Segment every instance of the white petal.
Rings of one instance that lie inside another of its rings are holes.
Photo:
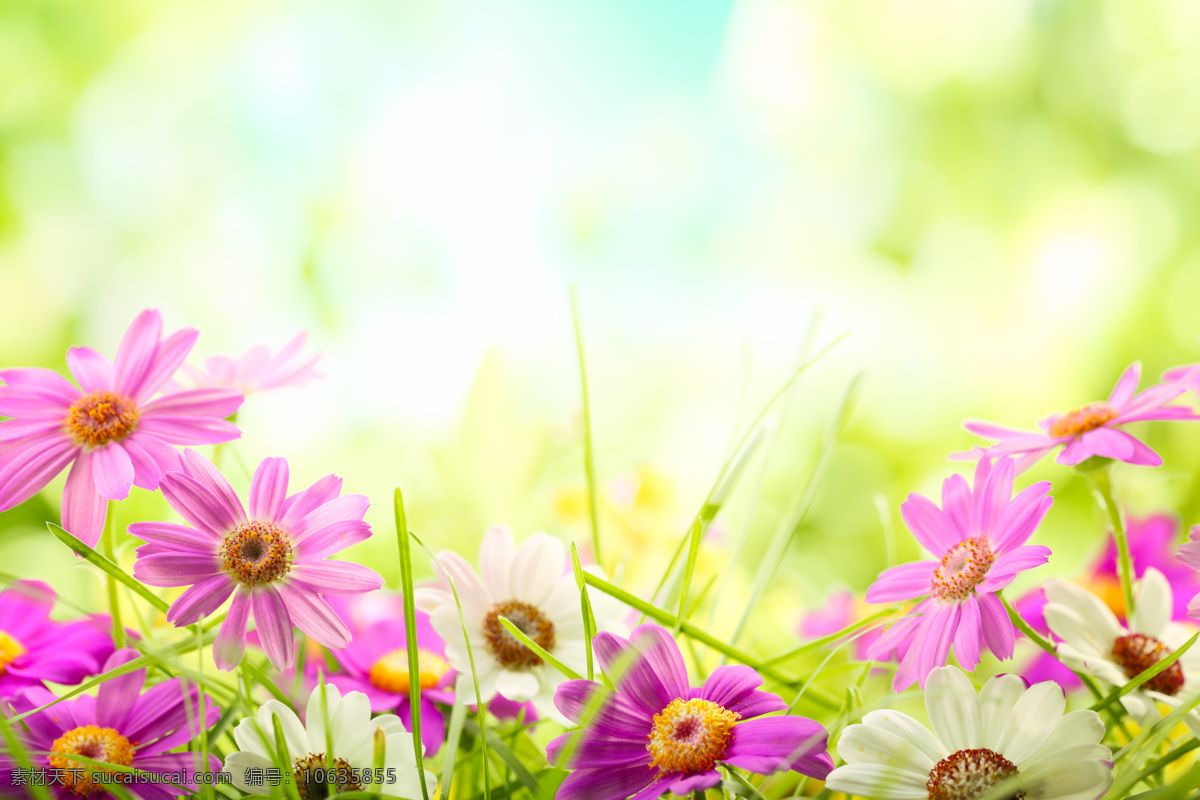
[[[1080,709],[1065,714],[1054,726],[1047,743],[1047,748],[1064,749],[1081,745],[1100,744],[1106,731],[1105,725],[1097,713],[1088,709]]]
[[[982,688],[978,697],[980,712],[981,735],[980,746],[996,750],[1000,735],[1008,718],[1017,702],[1027,689],[1025,681],[1016,675],[1006,674],[990,678]]]
[[[1146,570],[1141,580],[1134,610],[1130,620],[1130,630],[1157,638],[1161,640],[1165,627],[1170,620],[1173,608],[1173,600],[1171,588],[1167,580],[1160,571],[1151,567]]]
[[[868,724],[855,724],[846,728],[839,739],[837,746],[838,753],[847,764],[870,763],[892,766],[912,772],[929,774],[936,763],[918,748],[898,735]]]
[[[928,774],[919,774],[884,765],[870,764],[850,764],[838,768],[831,772],[826,782],[826,788],[852,795],[860,795],[881,800],[925,800],[928,796],[927,784]]]
[[[1095,761],[1112,760],[1112,752],[1108,747],[1098,744],[1085,744],[1057,750],[1053,752],[1039,752],[1036,757],[1029,761],[1021,767],[1022,772],[1033,775],[1065,765],[1085,761]]]
[[[533,698],[538,692],[540,687],[538,678],[533,672],[516,672],[508,670],[500,670],[497,675],[495,681],[495,689],[506,698],[515,702],[525,702]]]
[[[1146,693],[1139,689],[1122,696],[1121,702],[1131,717],[1135,719],[1140,727],[1146,728],[1152,726],[1162,718],[1156,703]]]
[[[1016,703],[997,741],[996,750],[1021,769],[1025,762],[1036,755],[1063,714],[1065,706],[1065,696],[1060,686],[1052,681],[1044,681],[1029,688]]]
[[[470,619],[482,620],[497,600],[493,598],[473,568],[460,556],[452,551],[441,551],[437,557],[437,567],[444,577],[453,580],[453,588],[462,607],[464,616]],[[449,607],[454,608],[455,604],[451,602]]]
[[[949,749],[923,725],[913,718],[901,712],[890,709],[882,709],[868,712],[863,718],[863,723],[879,728],[899,736],[919,749],[934,763],[946,758],[950,753]]]
[[[477,700],[475,687],[471,673],[467,671],[458,673],[455,692],[458,696],[465,698],[467,703],[475,705]],[[496,672],[491,672],[478,675],[479,691],[479,700],[485,703],[491,700],[496,695]]]
[[[1092,800],[1102,795],[1112,785],[1112,767],[1103,761],[1075,761],[1046,768],[1038,772],[1022,776],[1029,800]]]
[[[933,669],[926,683],[926,707],[933,729],[940,741],[952,751],[980,747],[980,719],[978,702],[974,688],[963,671],[950,665]]]
[[[326,745],[325,738],[326,721],[331,718],[335,709],[342,698],[337,686],[326,684],[324,688],[325,694],[323,699],[321,685],[314,688],[307,705],[305,718],[307,733],[308,752],[314,753],[325,752]]]
[[[482,581],[494,599],[498,601],[512,597],[513,592],[510,580],[516,548],[512,531],[505,525],[492,525],[485,532],[480,546],[479,569]]]
[[[234,738],[240,750],[250,752],[269,758],[275,749],[274,726],[271,717],[279,716],[290,757],[301,756],[307,754],[307,740],[303,724],[292,710],[277,700],[271,699],[262,704],[256,717],[248,717],[241,720],[234,730]]]
[[[1051,604],[1066,606],[1078,614],[1098,642],[1111,642],[1124,632],[1113,613],[1104,602],[1092,593],[1073,583],[1060,580],[1052,580],[1047,583],[1045,590],[1048,602],[1047,610]]]
[[[511,580],[512,596],[516,599],[541,607],[549,597],[563,576],[566,563],[566,550],[562,541],[542,532],[534,532],[523,542],[513,561]]]
[[[238,751],[231,754],[225,759],[222,771],[229,773],[232,784],[241,790],[253,795],[269,795],[273,789],[264,781],[261,785],[253,785],[246,782],[246,770],[251,769],[267,770],[274,767],[274,762],[256,753],[245,751]]]
[[[1079,610],[1060,603],[1047,603],[1043,611],[1048,628],[1066,643],[1086,656],[1093,656],[1110,653],[1114,642],[1123,632],[1119,629],[1111,636],[1095,627],[1094,620],[1090,620]]]
[[[348,692],[334,710],[330,727],[335,757],[343,757],[352,762],[363,751],[370,752],[373,745],[374,727],[371,723],[370,701],[363,692]]]

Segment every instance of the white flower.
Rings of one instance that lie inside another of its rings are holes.
[[[230,773],[233,785],[250,794],[266,795],[280,790],[262,777],[267,771],[281,768],[272,755],[276,750],[273,717],[278,717],[286,741],[288,761],[301,796],[325,796],[324,783],[329,770],[334,770],[337,791],[376,790],[411,800],[420,800],[421,792],[411,735],[395,715],[382,715],[371,719],[369,699],[362,692],[349,692],[343,697],[335,686],[325,685],[326,714],[322,714],[321,685],[314,689],[307,706],[305,726],[291,709],[274,699],[262,704],[258,716],[241,719],[233,732],[239,749],[225,760],[224,770]],[[375,739],[377,729],[385,736],[382,769],[375,765]],[[434,773],[425,771],[426,783],[430,797],[436,794],[437,785]],[[333,753],[327,754],[326,729],[329,733]],[[311,782],[316,794],[304,788]]]
[[[452,579],[462,607],[482,701],[487,702],[498,694],[514,702],[532,701],[540,713],[566,723],[552,701],[556,689],[566,678],[503,628],[498,617],[506,617],[527,636],[563,664],[581,675],[586,671],[585,635],[579,593],[563,542],[542,532],[533,533],[517,549],[511,530],[497,524],[486,531],[480,547],[479,574],[458,553],[443,551],[436,556],[439,569]],[[458,672],[456,694],[473,702],[476,698],[467,646],[454,597],[448,589],[423,588],[416,591],[417,607],[428,612],[434,629],[446,642],[446,659]],[[598,630],[621,632],[621,605],[600,592],[590,591],[589,596]]]
[[[1051,631],[1064,641],[1056,646],[1059,658],[1073,669],[1091,674],[1116,687],[1121,686],[1186,643],[1193,633],[1187,627],[1172,621],[1173,597],[1169,582],[1158,569],[1146,569],[1137,591],[1135,607],[1127,628],[1122,626],[1110,608],[1099,598],[1076,584],[1058,580],[1047,582],[1045,618]],[[1122,698],[1123,706],[1145,728],[1161,719],[1159,702],[1176,708],[1182,699],[1200,690],[1200,648],[1192,647],[1171,666]],[[1193,711],[1183,718],[1189,728],[1200,735],[1200,715]]]
[[[1106,730],[1097,713],[1087,709],[1063,714],[1066,698],[1057,683],[1047,681],[1028,687],[1022,678],[1007,674],[991,678],[978,693],[959,667],[945,666],[932,670],[925,689],[926,706],[933,732],[909,716],[893,710],[875,710],[865,715],[862,723],[845,728],[836,749],[846,764],[831,772],[825,785],[831,790],[883,800],[975,800],[999,785],[1024,793],[1025,800],[1094,800],[1105,793],[1112,783],[1111,750],[1099,744]]]

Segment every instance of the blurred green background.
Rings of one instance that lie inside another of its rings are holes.
[[[851,375],[866,370],[862,394],[767,602],[788,627],[838,584],[862,590],[885,564],[882,505],[904,559],[917,553],[895,510],[908,491],[934,492],[956,466],[944,456],[974,443],[958,424],[968,415],[1026,427],[1045,414],[1104,397],[1125,365],[1141,359],[1151,380],[1168,366],[1200,360],[1200,236],[1191,222],[1200,206],[1200,6],[1188,0],[1045,1],[997,0],[708,0],[304,2],[2,0],[0,13],[0,363],[63,369],[66,347],[86,343],[111,356],[127,324],[142,307],[161,307],[169,327],[200,327],[196,356],[237,352],[308,330],[326,380],[251,397],[240,415],[242,460],[288,456],[297,488],[332,470],[375,501],[369,517],[381,535],[349,552],[397,582],[390,491],[404,486],[412,525],[434,548],[457,547],[473,559],[483,527],[494,521],[586,541],[579,386],[567,286],[577,285],[588,361],[606,547],[630,587],[651,587],[743,429],[796,365],[809,322],[820,311],[819,342],[850,333],[771,413],[780,423],[706,543],[705,564],[746,586],[772,531],[811,473],[816,445]],[[1173,510],[1200,523],[1196,426],[1149,425],[1138,430],[1166,459],[1162,469],[1118,469],[1119,494],[1133,511]],[[0,515],[0,563],[82,597],[100,584],[47,535],[41,521],[56,518],[62,478],[25,507]],[[1056,555],[1024,584],[1078,571],[1099,546],[1104,525],[1081,480],[1048,460],[1026,477],[1053,480],[1057,502],[1038,536]],[[139,490],[118,511],[119,522],[170,513],[160,498]],[[748,541],[736,565],[729,556],[745,531]]]

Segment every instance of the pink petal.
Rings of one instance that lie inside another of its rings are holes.
[[[85,347],[73,347],[68,350],[66,357],[68,367],[85,394],[101,391],[110,391],[114,389],[114,370],[108,360],[91,348]]]
[[[1014,649],[1014,630],[1013,625],[1002,603],[994,594],[984,593],[977,596],[983,630],[984,640],[992,653],[1002,660],[1011,659]]]
[[[989,538],[995,552],[1003,552],[1015,545],[1023,544],[1042,521],[1054,501],[1047,495],[1050,489],[1050,482],[1043,481],[1028,486],[1009,502],[1000,514]]]
[[[105,681],[100,685],[97,696],[95,720],[98,726],[123,729],[133,706],[141,692],[146,675],[146,669],[140,669]],[[126,648],[114,652],[104,665],[106,672],[138,658],[140,654],[132,648]]]
[[[160,484],[160,490],[174,509],[192,526],[217,537],[222,537],[236,526],[239,521],[245,517],[240,507],[232,509],[195,480],[186,474],[175,472],[165,475]]]
[[[1108,403],[1117,408],[1122,408],[1133,398],[1136,393],[1140,378],[1142,368],[1140,362],[1133,362],[1122,374],[1118,380],[1108,398]]]
[[[20,390],[20,394],[31,394],[54,402],[56,406],[68,406],[81,396],[81,391],[56,372],[43,368],[12,368],[0,370],[0,381],[7,385],[0,391],[4,391],[9,387]]]
[[[237,411],[244,401],[244,395],[240,390],[226,387],[213,387],[181,391],[158,398],[146,404],[142,409],[143,417],[147,419],[159,417],[211,417],[221,419],[225,418]]]
[[[320,644],[333,649],[344,649],[349,643],[352,636],[347,626],[325,600],[315,593],[297,586],[281,583],[277,589],[295,626]]]
[[[321,595],[346,595],[369,591],[380,588],[383,584],[383,578],[372,569],[356,563],[339,561],[326,561],[318,563],[294,565],[289,576],[295,583],[301,583]]]
[[[95,547],[102,534],[107,511],[107,502],[98,492],[92,477],[93,452],[81,449],[69,474],[65,485],[61,511],[63,527],[74,536],[91,547]]]
[[[961,531],[969,530],[971,525],[971,491],[965,479],[960,475],[952,475],[943,482],[942,497],[942,509],[952,528]]]
[[[241,434],[237,426],[227,420],[203,417],[144,415],[138,422],[138,430],[158,437],[169,443],[180,445],[197,445],[222,443],[239,438]]]
[[[153,456],[136,440],[132,437],[128,437],[120,443],[131,461],[134,472],[133,484],[152,491],[156,489],[161,478],[162,472]]]
[[[870,603],[887,603],[913,599],[930,594],[933,574],[939,563],[935,561],[923,561],[903,564],[887,569],[881,574],[867,591],[865,599]]]
[[[136,396],[157,352],[162,332],[162,320],[158,310],[147,309],[136,317],[120,343],[114,363],[117,392],[127,396]]]
[[[961,614],[954,640],[954,648],[955,654],[961,666],[968,671],[973,671],[979,662],[983,638],[982,624],[980,612],[976,599],[969,597],[961,603]]]
[[[365,540],[371,536],[371,529],[368,523],[355,520],[349,520],[335,523],[319,531],[307,535],[300,541],[296,542],[295,562],[299,564],[306,564],[323,559],[348,547]]]
[[[236,588],[236,582],[227,575],[221,574],[207,578],[195,584],[180,595],[168,609],[167,620],[178,627],[193,624],[212,613],[224,603]]]
[[[288,609],[280,595],[270,584],[259,588],[252,593],[253,612],[259,639],[272,665],[279,670],[293,667],[295,658],[295,639]]]
[[[194,346],[199,334],[198,330],[186,328],[173,333],[159,344],[154,360],[147,370],[138,388],[136,397],[139,401],[153,396],[179,369]]]
[[[247,520],[240,500],[224,475],[210,462],[194,450],[188,449],[183,452],[182,459],[185,472],[193,478],[219,501],[222,506],[230,511],[236,523],[240,524]]]
[[[1049,547],[1038,545],[1024,545],[997,557],[988,571],[987,575],[988,579],[1008,575],[1015,575],[1022,571],[1040,566],[1047,562],[1051,552]]]
[[[323,477],[306,489],[288,497],[284,502],[282,511],[283,516],[276,520],[285,528],[290,530],[293,525],[317,507],[334,499],[341,493],[342,481],[335,475],[331,474]]]
[[[1081,435],[1087,445],[1096,455],[1121,460],[1125,460],[1133,455],[1133,446],[1128,436],[1112,428],[1101,427]]]
[[[1133,450],[1132,454],[1123,460],[1127,463],[1143,466],[1161,466],[1163,460],[1153,449],[1126,432],[1113,430],[1115,433],[1127,439]]]
[[[0,455],[0,511],[6,510],[22,503],[48,484],[75,456],[79,449],[72,441],[58,432],[27,439],[19,444],[13,444]]]
[[[122,500],[128,497],[134,478],[134,469],[131,459],[118,442],[113,442],[94,449],[92,455],[92,471],[97,490],[102,497],[112,500]]]
[[[246,626],[251,607],[250,591],[243,586],[237,588],[227,615],[219,630],[213,649],[214,662],[219,669],[227,672],[232,670],[242,659],[245,647]]]
[[[195,551],[186,552],[169,551],[146,555],[140,554],[134,565],[134,577],[145,584],[161,587],[191,586],[221,572],[221,563],[216,555]]]
[[[918,682],[923,690],[925,681],[932,670],[947,663],[950,649],[961,614],[961,608],[958,603],[946,606],[935,607],[934,611],[927,617],[928,621],[923,634],[919,641],[919,651],[917,670]]]
[[[1005,457],[997,460],[988,473],[985,485],[975,484],[974,505],[974,522],[978,530],[984,533],[989,533],[993,530],[1000,512],[1012,499],[1015,466],[1012,459]]]
[[[253,476],[250,493],[250,516],[257,520],[274,520],[279,518],[283,503],[287,495],[287,487],[289,479],[289,468],[286,460],[282,458],[267,458],[262,461]]]
[[[1056,458],[1056,462],[1068,466],[1073,466],[1091,457],[1095,454],[1082,438],[1073,438]]]
[[[321,505],[291,525],[288,529],[297,543],[301,543],[309,535],[343,521],[361,520],[369,506],[369,498],[358,494],[351,494],[342,496]]]
[[[941,555],[956,545],[963,537],[961,532],[953,528],[950,521],[934,503],[922,495],[911,493],[900,508],[901,516],[917,540],[930,552],[936,555]]]
[[[45,417],[7,420],[0,423],[0,443],[11,442],[25,438],[30,438],[52,432],[58,434],[60,438],[65,438],[65,434],[61,433],[63,428],[63,422],[61,416]]]

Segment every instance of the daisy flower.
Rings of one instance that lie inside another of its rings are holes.
[[[1049,628],[1061,641],[1056,647],[1060,659],[1078,671],[1091,674],[1118,688],[1185,644],[1193,632],[1170,619],[1173,602],[1171,588],[1165,577],[1157,569],[1148,569],[1139,584],[1135,607],[1127,626],[1121,624],[1107,605],[1094,594],[1069,581],[1051,580],[1044,589],[1048,600],[1043,612]],[[1157,703],[1177,706],[1182,695],[1194,694],[1200,687],[1200,654],[1189,649],[1175,663],[1120,699],[1127,710],[1145,728],[1161,719]],[[1200,731],[1200,715],[1193,711],[1183,719],[1193,731]]]
[[[1006,457],[993,464],[986,458],[977,462],[973,491],[962,476],[953,475],[943,483],[942,508],[920,494],[911,494],[901,506],[902,519],[923,547],[940,559],[903,564],[884,571],[866,593],[868,603],[887,603],[921,599],[909,616],[892,625],[871,648],[871,658],[882,659],[894,652],[902,659],[892,685],[897,692],[917,681],[923,686],[931,670],[946,663],[952,644],[958,661],[969,670],[976,668],[984,645],[1001,660],[1013,657],[1015,631],[997,592],[1009,585],[1020,572],[1046,563],[1051,552],[1048,547],[1024,545],[1052,505],[1048,482],[1035,483],[1013,498],[1014,461]]]
[[[515,702],[532,701],[539,712],[557,718],[553,700],[555,690],[564,676],[504,629],[499,618],[506,617],[539,646],[577,673],[586,670],[586,652],[579,594],[563,542],[544,533],[533,533],[517,549],[511,530],[499,524],[486,530],[480,547],[480,575],[458,554],[445,550],[437,555],[437,570],[454,581],[468,631],[482,702],[488,702],[498,693]],[[415,591],[418,608],[429,613],[433,628],[446,643],[446,659],[458,674],[456,691],[465,698],[476,699],[467,647],[453,594],[447,589],[423,587]],[[620,627],[621,606],[600,593],[589,594],[599,631]]]
[[[421,791],[412,738],[395,715],[384,715],[372,718],[368,697],[358,692],[341,693],[336,686],[313,689],[307,705],[304,724],[290,708],[273,698],[262,705],[257,716],[242,719],[232,733],[239,749],[228,756],[224,766],[236,788],[253,795],[268,795],[279,790],[260,781],[251,782],[250,770],[263,771],[280,767],[273,754],[277,751],[273,718],[278,718],[283,733],[292,779],[302,798],[327,796],[326,777],[332,770],[337,793],[353,791],[382,791],[391,796],[420,799]],[[383,767],[375,767],[375,739],[378,731],[383,732]],[[433,772],[425,771],[425,780],[431,797],[436,796],[437,780]]]
[[[244,652],[247,622],[252,611],[259,638],[271,664],[279,670],[292,666],[296,657],[293,625],[330,649],[343,649],[350,641],[350,631],[321,595],[353,594],[380,588],[383,579],[370,568],[349,562],[328,560],[328,556],[371,536],[370,526],[362,520],[369,504],[367,498],[357,494],[340,496],[341,480],[330,474],[303,491],[287,496],[288,466],[284,458],[266,458],[255,471],[250,488],[249,515],[224,476],[210,462],[189,449],[183,455],[182,471],[163,476],[161,489],[168,502],[191,526],[145,521],[128,526],[131,534],[148,543],[138,548],[133,575],[147,585],[163,587],[189,586],[169,608],[166,618],[177,626],[191,625],[211,613],[232,595],[232,603],[214,644],[214,660],[219,669],[229,671],[240,662]]]
[[[99,616],[71,622],[57,622],[48,619],[57,594],[47,585],[38,581],[18,580],[0,593],[0,697],[11,697],[21,690],[34,686],[44,686],[45,681],[66,685],[78,684],[86,677],[97,674],[105,660],[113,653],[114,645],[107,631],[110,624],[108,618]]]
[[[189,778],[196,773],[220,771],[220,759],[211,755],[205,763],[198,752],[167,752],[196,738],[202,731],[200,701],[203,705],[204,723],[209,729],[219,720],[219,709],[191,683],[175,677],[142,692],[147,670],[141,669],[101,683],[96,696],[82,696],[56,704],[22,719],[29,729],[23,740],[27,750],[48,755],[32,755],[35,767],[53,774],[57,783],[49,789],[57,800],[76,800],[81,796],[94,800],[113,798],[95,772],[102,769],[71,758],[78,755],[116,766],[165,775],[163,779],[181,783],[182,788],[167,782],[123,783],[122,788],[145,800],[161,800],[176,796],[194,796],[197,784]],[[56,700],[54,694],[37,686],[20,692],[11,704],[14,713],[26,713]],[[129,648],[115,651],[103,666],[106,673],[138,657],[140,653]],[[0,758],[0,788],[14,788],[14,764],[8,755]],[[4,796],[20,796],[20,786]]]
[[[657,797],[667,790],[680,796],[714,787],[721,781],[720,764],[764,774],[790,769],[823,780],[832,768],[824,727],[809,719],[792,715],[762,716],[789,708],[777,695],[759,690],[763,679],[749,666],[727,665],[716,668],[701,687],[691,687],[682,654],[668,631],[656,625],[648,624],[635,628],[630,640],[604,632],[593,639],[597,661],[616,687],[613,691],[594,681],[570,680],[559,687],[554,701],[563,715],[583,728],[555,738],[547,748],[547,760],[575,769],[558,788],[557,800],[616,800],[634,795],[640,800]]]
[[[1065,697],[1059,685],[1049,681],[1029,686],[1016,675],[999,675],[988,680],[977,694],[966,675],[954,665],[932,670],[924,697],[933,732],[902,712],[887,709],[868,712],[861,723],[845,728],[836,747],[845,764],[829,774],[825,788],[878,800],[971,800],[984,797],[995,787],[1011,788],[1011,795],[1028,800],[1088,800],[1102,796],[1112,783],[1112,753],[1100,743],[1106,729],[1094,710],[1076,710],[1064,715]]]
[[[352,639],[346,649],[334,652],[333,656],[344,672],[327,674],[326,681],[344,691],[357,691],[367,696],[373,712],[395,711],[407,730],[411,730],[410,679],[405,620],[400,595],[394,595],[396,607],[391,616],[363,626],[350,621]],[[445,722],[438,703],[452,704],[455,675],[445,658],[445,643],[432,627],[427,613],[417,611],[416,618],[421,699],[420,706],[422,738],[427,753],[432,756],[439,750],[445,737]],[[330,603],[339,611],[338,604]]]
[[[1171,620],[1186,621],[1188,603],[1200,590],[1200,576],[1177,559],[1175,554],[1179,523],[1173,516],[1159,513],[1142,518],[1132,517],[1127,521],[1127,536],[1135,579],[1140,578],[1151,568],[1158,570],[1170,585],[1173,602]],[[1117,565],[1117,548],[1110,532],[1104,551],[1085,574],[1071,580],[1096,595],[1121,622],[1125,620],[1126,612]],[[1050,654],[1038,649],[1037,655],[1021,673],[1029,681],[1055,680],[1068,691],[1082,686],[1077,676]],[[1044,618],[1045,592],[1040,587],[1016,600],[1013,605],[1021,615],[1042,636],[1053,636]]]
[[[319,355],[303,359],[299,355],[308,335],[302,332],[285,345],[277,354],[271,355],[270,349],[265,345],[255,346],[238,358],[221,355],[208,357],[200,368],[185,364],[182,368],[195,388],[210,387],[233,387],[247,394],[291,385],[299,386],[320,375],[315,368]]]
[[[241,391],[231,388],[206,388],[172,394],[153,399],[190,352],[199,333],[194,329],[182,329],[162,339],[162,318],[157,310],[146,310],[136,318],[122,340],[113,363],[88,347],[73,347],[65,358],[79,388],[51,370],[39,368],[0,369],[0,414],[13,418],[0,424],[0,512],[26,501],[71,463],[62,501],[62,526],[89,546],[94,546],[102,533],[107,511],[105,501],[126,499],[133,485],[154,490],[165,472],[179,468],[179,454],[173,445],[214,444],[239,438],[239,428],[224,419],[234,413],[245,399]]]
[[[982,456],[1019,456],[1018,472],[1023,471],[1058,446],[1063,447],[1056,460],[1060,464],[1075,465],[1097,455],[1137,465],[1160,466],[1162,460],[1152,449],[1119,427],[1133,422],[1153,420],[1194,420],[1200,418],[1187,407],[1167,405],[1185,391],[1185,386],[1172,382],[1158,384],[1138,393],[1141,365],[1135,362],[1120,377],[1106,401],[1092,402],[1065,412],[1053,414],[1038,422],[1043,432],[1018,430],[983,421],[969,420],[963,423],[967,430],[981,437],[994,440],[997,444],[950,456],[956,459],[973,460]]]

